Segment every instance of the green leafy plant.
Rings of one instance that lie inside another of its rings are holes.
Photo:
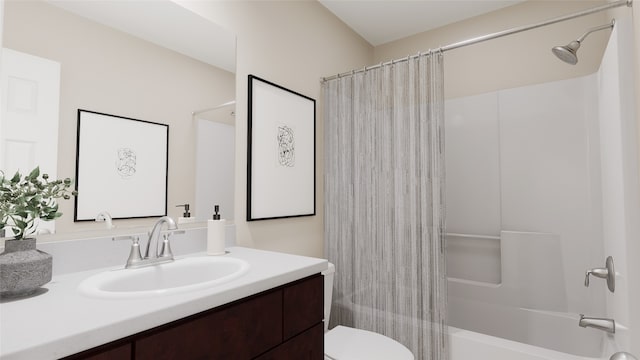
[[[50,180],[47,174],[40,175],[40,170],[37,166],[27,176],[23,176],[18,172],[11,178],[5,177],[4,171],[0,171],[0,229],[7,227],[11,228],[15,239],[21,239],[35,231],[37,226],[36,218],[46,222],[63,216],[58,210],[57,198],[68,199],[78,193],[69,189],[73,182],[69,177],[62,180]]]

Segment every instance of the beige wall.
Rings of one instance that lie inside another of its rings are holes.
[[[170,127],[169,144],[168,215],[178,217],[181,213],[175,204],[194,203],[195,145],[195,125],[191,118],[192,111],[217,105],[235,98],[235,76],[231,73],[82,18],[42,2],[32,1],[8,1],[5,8],[4,47],[61,62],[61,79],[58,159],[58,177],[75,177],[77,108],[168,124]],[[93,222],[73,223],[73,201],[60,201],[63,217],[57,221],[57,231],[62,234],[85,229],[101,229],[105,225]],[[153,219],[116,220],[117,227],[150,225]]]
[[[4,21],[4,1],[0,2],[0,55],[2,51],[2,49],[1,51],[3,45],[3,41]]]
[[[313,256],[323,256],[323,131],[320,78],[354,67],[361,67],[371,63],[373,48],[317,2],[307,0],[291,2],[187,2],[183,5],[237,34],[237,78],[231,77],[231,85],[235,86],[236,108],[236,158],[235,221],[237,225],[237,239],[241,245]],[[190,115],[192,110],[210,107],[229,100],[230,96],[216,86],[221,83],[228,84],[227,73],[222,75],[211,71],[209,66],[82,19],[51,6],[36,2],[7,2],[5,46],[62,62],[61,123],[59,137],[59,177],[75,175],[75,109],[80,108],[171,124],[170,138],[169,216],[178,217],[180,211],[171,205],[194,201],[193,175],[194,171],[193,132]],[[277,220],[246,222],[247,74],[253,74],[311,97],[317,100],[316,129],[316,216]],[[76,224],[72,222],[73,202],[62,202],[61,209],[65,214],[59,223],[58,231],[65,232],[98,227],[102,224]],[[107,60],[116,62],[124,79],[115,80],[111,71],[97,71]],[[177,71],[162,76],[148,71],[152,68],[141,64],[154,64],[153,68],[163,73],[165,65]],[[148,225],[149,220],[118,222],[118,226]],[[153,84],[158,78],[164,78],[170,85]],[[185,80],[199,79],[208,85],[191,83]],[[111,56],[122,53],[128,54],[127,58]],[[171,104],[166,108],[159,106],[163,104]],[[73,45],[76,40],[83,45]]]
[[[316,1],[244,1],[240,2],[185,2],[184,6],[188,7],[218,24],[237,34],[236,131],[236,169],[235,220],[237,227],[237,237],[240,244],[258,248],[314,256],[323,256],[323,182],[323,157],[324,145],[320,78],[353,68],[370,64],[373,54],[373,48]],[[246,222],[247,112],[247,77],[250,73],[315,99],[317,108],[316,119],[316,216],[286,219]]]
[[[588,28],[608,22],[604,12],[584,17],[450,51],[445,54],[445,96],[449,98],[465,96],[538,83],[570,78],[595,72],[599,65],[609,33],[605,31],[591,34],[579,51],[579,63],[574,67],[556,59],[550,51],[553,46],[564,45],[582,35]],[[602,1],[539,1],[531,0],[523,3],[376,47],[374,53],[374,59],[376,63],[398,58],[483,35],[534,23],[602,4]]]

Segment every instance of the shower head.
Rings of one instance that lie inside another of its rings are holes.
[[[581,36],[576,40],[572,41],[567,45],[563,46],[557,46],[552,48],[553,54],[561,60],[569,64],[574,65],[578,63],[577,50],[579,49],[582,42],[590,33],[597,31],[606,29],[613,28],[615,24],[615,19],[608,24],[600,26],[590,29]]]
[[[578,60],[577,55],[577,51],[580,46],[580,42],[576,41],[571,41],[568,45],[564,46],[557,46],[552,49],[553,54],[561,60],[572,65],[577,64]]]

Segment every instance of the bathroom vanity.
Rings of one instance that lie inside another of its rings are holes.
[[[327,260],[235,247],[226,256],[246,261],[251,266],[245,274],[230,281],[209,288],[157,296],[110,298],[88,295],[78,290],[80,284],[88,278],[104,272],[130,270],[101,269],[55,276],[52,283],[45,285],[47,292],[33,298],[1,303],[0,310],[2,315],[0,357],[7,360],[16,359],[190,359],[323,359],[323,278],[319,273],[327,268]],[[206,255],[200,253],[189,256],[201,257]]]
[[[323,359],[323,278],[319,274],[313,276],[176,321],[69,357],[64,359],[120,359],[250,359]]]

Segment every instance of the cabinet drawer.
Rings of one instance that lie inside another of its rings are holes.
[[[257,358],[256,360],[288,360],[292,359],[299,360],[324,360],[324,340],[323,336],[324,328],[323,324],[319,323],[310,329],[292,338],[280,346]]]
[[[284,309],[283,320],[283,336],[285,341],[294,336],[310,328],[316,324],[321,323],[323,318],[324,304],[324,289],[323,276],[318,274],[312,277],[307,278],[288,286],[284,287],[283,292]]]
[[[179,359],[183,360],[196,359],[232,359],[237,360],[250,359],[267,350],[276,346],[282,342],[282,291],[275,291],[254,297],[240,303],[207,312],[198,317],[167,328],[163,327],[158,332],[142,337],[135,342],[135,360],[142,360]]]

